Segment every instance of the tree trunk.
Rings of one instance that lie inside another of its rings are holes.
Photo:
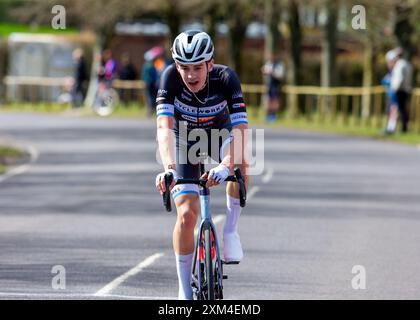
[[[405,58],[410,60],[413,54],[414,50],[412,40],[412,36],[414,32],[414,29],[410,21],[410,16],[413,10],[408,6],[401,3],[396,6],[395,10],[396,14],[396,21],[394,27],[394,33],[396,37],[401,48],[403,49]]]
[[[279,30],[279,26],[281,13],[278,0],[265,0],[265,22],[267,29],[267,35],[265,39],[265,45],[264,56],[265,60],[271,59],[275,54],[279,53],[280,50],[281,34]]]
[[[336,85],[336,56],[337,52],[336,48],[337,34],[337,6],[334,0],[328,0],[325,7],[327,14],[327,20],[324,29],[324,36],[322,42],[322,52],[321,75],[321,85],[326,87],[330,87]]]
[[[300,20],[298,4],[296,0],[289,0],[289,21],[290,37],[289,41],[290,45],[290,54],[291,62],[290,69],[288,73],[289,83],[292,85],[297,86],[301,84],[301,53],[302,31],[299,19]],[[298,95],[294,94],[287,94],[287,106],[289,110],[289,116],[294,117],[298,116]]]
[[[4,77],[6,74],[6,59],[8,46],[7,48],[7,42],[2,38],[0,38],[0,88],[0,103],[2,103],[5,99],[5,86],[3,82]]]
[[[293,85],[301,85],[301,50],[302,34],[302,30],[300,25],[299,16],[298,5],[296,0],[291,0],[289,4],[289,14],[290,42],[289,40],[290,46],[291,65],[290,76],[290,83]]]
[[[212,3],[214,4],[211,4],[205,16],[204,17],[204,22],[207,27],[208,27],[207,32],[211,38],[215,43],[216,39],[216,23],[218,19],[217,10],[217,3]]]
[[[166,20],[168,24],[170,32],[170,37],[171,45],[179,33],[181,22],[181,15],[178,11],[179,9],[177,5],[176,1],[170,1],[170,3],[167,11],[166,12]]]
[[[94,46],[93,50],[93,54],[91,68],[89,84],[84,104],[85,107],[92,107],[94,102],[98,86],[98,72],[100,65],[100,58],[102,51],[102,47],[101,43],[103,43],[103,39],[102,41],[100,40],[98,35],[97,34],[97,39]]]
[[[230,33],[229,37],[230,47],[230,55],[231,65],[240,78],[242,74],[242,60],[241,62],[242,55],[242,51],[243,45],[245,41],[246,29],[247,26],[243,24],[243,18],[239,15],[235,15],[232,19],[230,25]]]
[[[370,37],[366,37],[365,44],[364,56],[363,65],[363,87],[371,87],[373,84],[374,67],[375,65],[374,61],[375,51],[373,41]],[[370,94],[364,94],[362,97],[362,118],[367,119],[370,115],[370,109],[372,98]]]

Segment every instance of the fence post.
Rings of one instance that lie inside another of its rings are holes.
[[[416,101],[415,107],[416,111],[417,125],[417,133],[420,133],[420,95],[415,95]]]
[[[307,121],[311,121],[312,119],[312,110],[311,105],[309,100],[310,96],[305,94],[304,96],[305,104],[305,117]]]
[[[343,94],[342,96],[343,108],[343,124],[347,126],[349,123],[348,118],[349,118],[348,114],[349,106],[349,96],[347,94]]]
[[[337,113],[337,95],[335,94],[330,97],[332,100],[332,104],[331,117],[331,121],[334,122],[336,121]]]
[[[289,116],[292,118],[296,118],[298,114],[297,111],[297,94],[293,92],[288,94],[289,100],[288,98],[289,102],[288,104],[289,106]]]
[[[376,124],[378,128],[382,127],[383,126],[382,119],[383,121],[382,112],[382,94],[378,93],[375,93],[375,112],[377,117],[376,118]]]
[[[359,126],[360,124],[360,102],[359,95],[353,94],[355,95],[352,95],[353,114],[353,125]]]

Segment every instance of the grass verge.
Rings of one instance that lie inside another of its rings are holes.
[[[19,161],[24,155],[22,151],[12,147],[3,145],[0,145],[0,174],[2,174],[6,172],[8,166],[13,165]]]

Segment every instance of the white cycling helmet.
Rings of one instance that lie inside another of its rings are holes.
[[[213,56],[214,51],[214,47],[212,41],[210,37],[207,33],[201,31],[193,30],[188,30],[178,35],[175,39],[173,45],[171,49],[173,59],[177,62],[184,64],[197,64],[202,62],[209,61]]]

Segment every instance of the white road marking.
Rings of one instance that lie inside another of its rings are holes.
[[[262,182],[265,183],[269,182],[272,178],[274,173],[274,169],[272,167],[268,167],[266,174],[262,177]]]
[[[126,299],[145,300],[178,300],[178,297],[165,297],[147,296],[139,296],[121,295],[111,294],[107,294],[102,296],[103,297],[117,298]]]
[[[64,298],[93,297],[93,295],[91,294],[84,294],[80,293],[70,294],[65,294],[45,293],[26,293],[6,292],[0,292],[0,297],[9,297],[36,298],[46,298],[50,297],[53,298],[60,297]]]
[[[104,163],[88,164],[89,163],[81,164],[65,164],[43,165],[39,164],[35,166],[31,169],[31,174],[47,174],[54,173],[58,174],[85,173],[101,173],[105,172],[110,173],[149,173],[155,171],[161,170],[161,166],[157,163],[127,163],[120,162],[108,164]]]
[[[177,297],[149,296],[138,296],[124,295],[110,294],[106,294],[99,296],[91,294],[77,293],[67,294],[45,293],[28,293],[6,292],[0,292],[0,297],[17,298],[24,298],[28,299],[33,298],[43,299],[47,298],[56,299],[61,298],[65,299],[92,298],[96,299],[103,298],[111,298],[126,299],[149,300],[177,300]]]
[[[103,296],[108,294],[126,280],[130,277],[142,271],[147,267],[153,264],[157,259],[161,258],[164,254],[165,253],[157,253],[151,256],[150,256],[141,262],[135,267],[131,269],[124,274],[114,280],[98,291],[93,295],[98,296]]]

